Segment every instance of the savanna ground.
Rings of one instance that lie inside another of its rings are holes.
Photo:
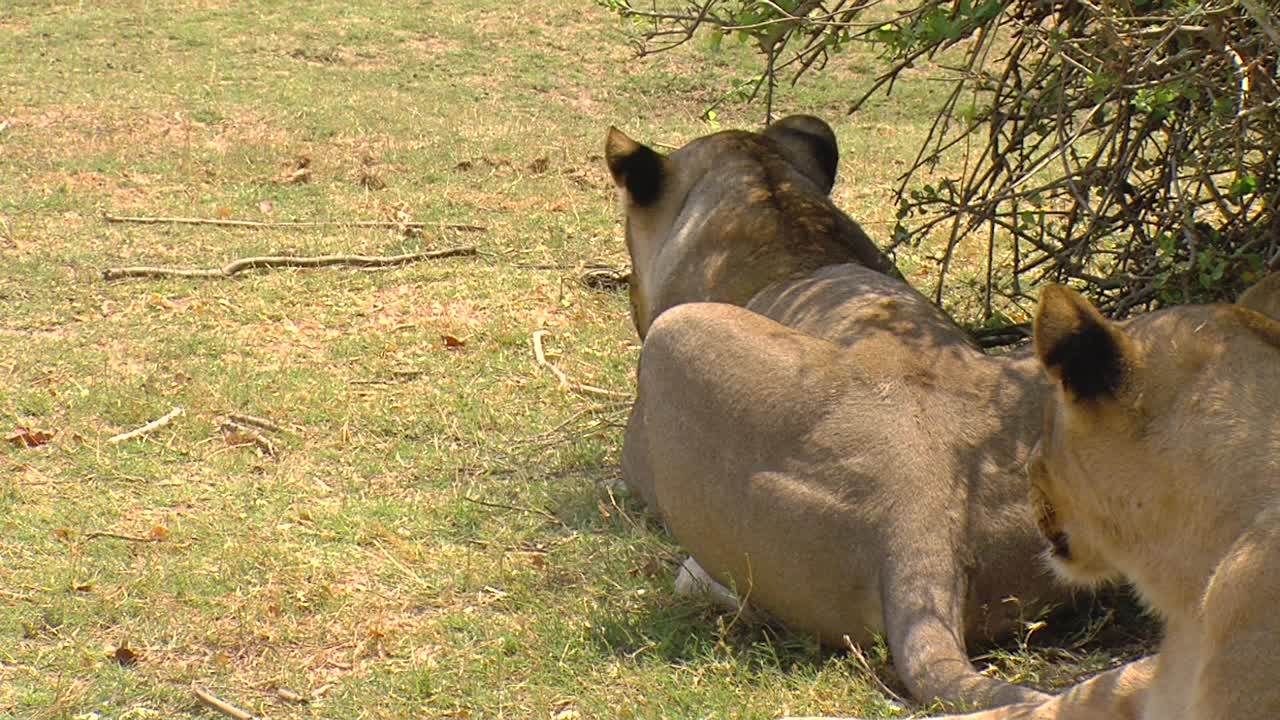
[[[601,144],[610,123],[646,141],[676,144],[710,129],[700,114],[746,72],[746,53],[694,45],[647,63],[633,61],[622,23],[593,5],[562,0],[271,3],[173,2],[7,2],[0,9],[0,429],[0,717],[23,718],[216,717],[192,694],[194,685],[267,718],[642,718],[765,717],[788,712],[902,715],[866,670],[893,681],[878,649],[861,658],[823,651],[809,638],[741,622],[668,592],[679,548],[616,489],[617,457],[638,348],[623,291],[594,289],[579,282],[589,264],[627,264]],[[893,225],[892,185],[926,127],[931,88],[925,73],[852,118],[841,112],[849,90],[876,71],[869,52],[781,99],[781,110],[815,112],[833,121],[845,149],[836,199],[879,238]],[[250,255],[388,254],[467,246],[478,254],[374,270],[345,268],[250,270],[228,279],[102,278],[104,268],[140,264],[209,268]],[[1051,687],[1114,660],[1065,636],[1065,649],[1002,648],[988,656],[994,672]],[[103,214],[339,223],[325,227],[264,229],[107,223]],[[723,126],[756,126],[761,110],[731,102],[718,109]],[[410,220],[426,223],[422,231],[341,226],[352,220]],[[108,441],[181,407],[183,415],[135,440]],[[586,390],[567,388],[531,351],[538,329],[549,361]],[[912,278],[928,282],[928,256],[898,256]]]

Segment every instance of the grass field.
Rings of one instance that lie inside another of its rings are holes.
[[[600,145],[611,123],[646,141],[676,144],[709,130],[700,113],[746,71],[743,53],[692,46],[649,63],[633,61],[621,22],[592,5],[561,0],[260,3],[205,1],[70,3],[19,1],[0,5],[0,382],[0,716],[26,719],[218,717],[195,698],[193,685],[266,718],[752,718],[791,712],[901,716],[856,658],[822,651],[808,638],[740,622],[668,593],[678,547],[612,488],[638,348],[623,291],[587,288],[578,280],[589,263],[623,267],[627,259]],[[875,71],[868,53],[781,99],[782,110],[817,112],[834,122],[845,152],[836,199],[879,238],[893,225],[892,185],[926,126],[927,76],[852,118],[841,112],[847,97]],[[375,270],[343,268],[250,270],[229,278],[102,278],[103,269],[137,264],[207,268],[252,255],[391,254],[472,246],[478,254]],[[1048,662],[1070,660],[1069,671],[1108,664],[1107,654],[1028,654],[1013,646],[991,656],[997,671],[1052,687],[1071,677]],[[102,214],[333,223],[322,227],[265,228],[107,223]],[[549,363],[593,391],[572,391],[533,358],[532,337],[539,329]],[[723,126],[754,126],[761,111],[729,103],[718,110]],[[109,441],[177,409],[183,414],[138,439]],[[354,220],[425,222],[421,230],[343,226]],[[913,277],[927,277],[926,258],[901,257]],[[869,652],[871,668],[892,683],[881,653]]]

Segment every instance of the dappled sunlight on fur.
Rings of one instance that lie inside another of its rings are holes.
[[[644,341],[638,376],[638,396],[623,443],[624,480],[713,578],[789,626],[814,633],[830,647],[886,639],[896,668],[914,698],[986,706],[1044,698],[1042,694],[979,674],[968,660],[968,647],[1007,637],[1047,606],[1070,600],[1071,591],[1053,581],[1039,554],[1042,547],[1026,497],[1024,468],[1042,411],[1046,385],[1033,357],[1027,351],[987,357],[947,315],[906,284],[860,228],[829,201],[838,155],[831,128],[816,118],[793,115],[759,134],[731,130],[697,139],[664,156],[610,129],[605,158],[621,194],[633,267],[631,292],[634,321]]]

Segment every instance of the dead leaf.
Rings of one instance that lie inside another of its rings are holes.
[[[92,581],[74,581],[71,587],[74,592],[83,593],[89,592],[93,589],[94,585]]]
[[[128,667],[135,665],[140,659],[140,655],[125,644],[114,649],[112,653],[112,658],[118,663],[123,666]]]
[[[6,440],[18,447],[27,448],[34,448],[45,444],[54,439],[55,433],[49,430],[37,429],[24,425],[16,425],[12,431],[5,436]]]
[[[378,174],[370,170],[362,170],[358,181],[360,186],[368,190],[381,190],[385,188],[386,184]]]
[[[228,219],[232,214],[232,209],[228,206],[222,206],[217,209],[216,214],[219,219]]]
[[[555,704],[552,709],[551,716],[552,720],[580,720],[581,714],[573,701],[566,701]]]
[[[550,161],[548,157],[544,156],[533,160],[527,167],[528,171],[534,174],[541,174],[547,171],[550,166]]]
[[[475,166],[472,162],[468,160],[463,160],[465,161],[458,162],[453,168],[454,171],[459,172],[466,172],[471,170]]]
[[[158,542],[167,538],[170,534],[169,529],[164,525],[158,523],[152,527],[147,536],[152,542]]]
[[[466,338],[459,338],[450,334],[443,334],[441,336],[446,348],[455,349],[465,347],[466,343]]]
[[[233,426],[228,426],[223,428],[223,434],[225,442],[230,446],[236,446],[251,445],[255,442],[253,436],[243,429]]]
[[[149,301],[153,304],[161,307],[167,310],[174,310],[178,308],[178,305],[172,301],[162,296],[158,293],[152,292],[149,296]]]
[[[258,206],[260,211],[265,214],[270,214],[273,210],[273,203],[269,200],[261,200]]]
[[[310,167],[311,159],[307,156],[300,156],[291,167],[285,171],[280,180],[286,184],[294,184],[305,183],[309,181],[311,176],[311,171]]]
[[[410,208],[407,203],[400,202],[393,205],[389,208],[391,212],[390,219],[394,222],[402,224],[407,224],[411,222],[413,217]]]
[[[53,530],[53,533],[55,537],[61,540],[70,540],[72,536],[72,529],[64,527],[60,527]]]

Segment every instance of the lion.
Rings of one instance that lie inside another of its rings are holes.
[[[696,559],[690,570],[705,573],[769,615],[832,646],[885,640],[908,693],[921,702],[940,700],[982,707],[1045,699],[1045,694],[978,674],[966,648],[1007,638],[1044,609],[1072,598],[1037,558],[1041,545],[1026,492],[1024,475],[1048,387],[1030,351],[986,356],[950,318],[898,277],[892,263],[829,198],[839,158],[832,128],[813,116],[791,116],[758,133],[731,130],[702,137],[665,156],[610,128],[605,158],[621,195],[632,264],[632,316],[642,340],[637,397],[623,440],[623,480]]]
[[[1110,322],[1076,292],[1056,285],[1043,290],[1035,320],[1035,350],[1053,384],[1040,441],[1028,465],[1030,494],[1050,565],[1066,581],[1088,586],[1116,579],[1128,580],[1151,611],[1164,620],[1165,634],[1156,654],[1091,679],[1045,702],[1011,706],[963,716],[966,720],[1217,720],[1280,717],[1280,621],[1275,612],[1280,600],[1280,410],[1280,273],[1247,290],[1236,305],[1179,306],[1120,323]]]

